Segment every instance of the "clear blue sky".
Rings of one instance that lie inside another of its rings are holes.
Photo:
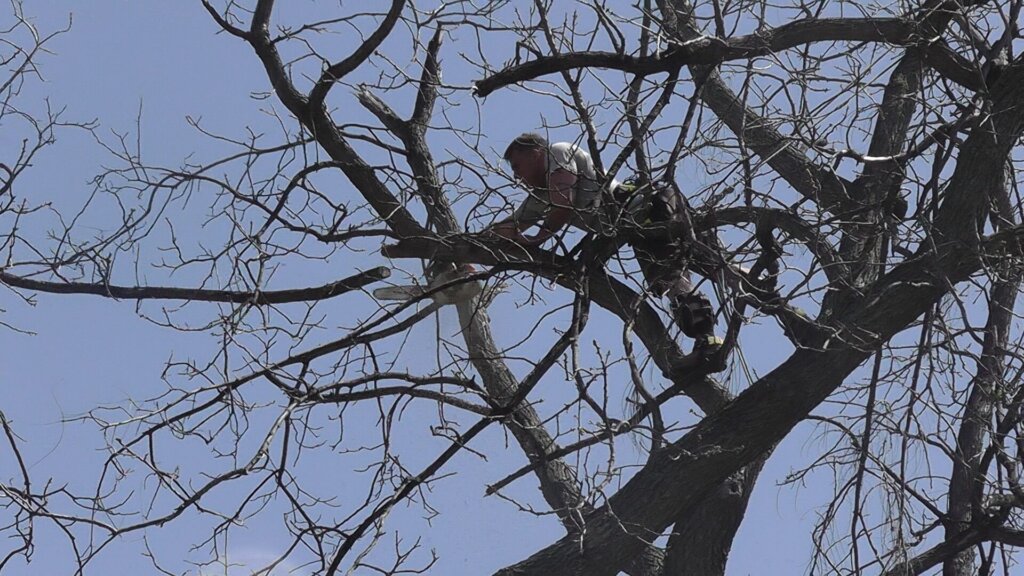
[[[241,42],[218,31],[198,2],[172,2],[95,0],[91,2],[29,2],[25,9],[43,32],[58,27],[73,13],[73,26],[39,62],[46,83],[29,85],[22,102],[49,97],[53,106],[66,106],[68,119],[99,121],[98,133],[109,142],[115,133],[136,134],[135,120],[141,109],[143,150],[148,163],[175,166],[189,153],[205,159],[217,151],[186,122],[186,117],[200,118],[206,127],[225,134],[241,135],[246,125],[271,130],[273,122],[262,110],[278,104],[250,98],[250,93],[268,91],[268,83],[253,53]],[[36,483],[51,477],[83,490],[93,486],[104,456],[102,434],[94,424],[62,421],[95,407],[151,397],[166,388],[160,374],[169,358],[207,358],[217,339],[160,328],[136,314],[135,304],[84,296],[38,295],[32,307],[4,293],[0,320],[36,334],[32,337],[0,329],[4,398],[1,407],[25,441],[24,450]],[[442,513],[428,525],[421,510],[400,508],[388,520],[390,528],[439,551],[435,574],[480,574],[520,559],[562,534],[554,517],[535,518],[519,512],[510,502],[482,496],[485,486],[517,468],[524,459],[496,428],[473,446],[492,456],[486,461],[461,455],[451,469],[459,474],[436,483],[431,503]],[[820,447],[803,426],[775,454],[762,475],[731,557],[729,574],[785,574],[805,572],[811,544],[809,530],[815,519],[812,509],[831,493],[831,486],[781,489],[775,485],[793,468],[809,462]],[[111,158],[86,133],[69,130],[41,157],[20,188],[23,194],[52,199],[57,206],[74,207],[92,190],[89,181]],[[457,115],[478,116],[487,137],[480,152],[494,161],[507,139],[561,114],[536,98],[498,94],[479,104],[463,92]],[[268,561],[286,540],[257,518],[233,535],[229,548],[233,561],[256,564]],[[12,574],[68,574],[68,544],[48,525],[40,522],[36,553],[29,567],[15,562]],[[178,572],[187,568],[180,558],[207,522],[183,518],[164,529],[147,533],[165,565]],[[139,533],[114,543],[89,568],[94,574],[151,572]],[[532,324],[538,305],[519,313],[514,295],[502,297],[492,314],[496,326],[514,326],[498,333],[508,344]],[[336,269],[324,270],[298,263],[275,278],[277,287],[302,287],[350,274],[351,264],[335,260]],[[416,438],[416,418],[431,419],[430,410],[409,410],[402,419],[409,424],[408,451],[424,450],[424,458],[432,457],[444,444]],[[760,368],[784,349],[773,344],[777,330],[750,331],[765,338],[748,356]],[[434,327],[429,324],[413,333],[409,347],[421,347],[423,364],[430,362]],[[598,313],[586,334],[595,340],[610,332],[617,341],[620,328]],[[509,493],[541,506],[531,477],[516,483]],[[446,79],[459,77],[461,62],[450,45],[445,53]],[[168,460],[189,461],[188,443],[165,445]],[[191,213],[172,215],[186,233],[202,233]],[[336,326],[343,323],[352,303],[327,307]],[[0,477],[9,480],[15,474],[7,452],[0,452]],[[451,335],[457,326],[450,310],[440,316],[441,330]],[[179,284],[187,279],[146,272],[153,283]],[[350,487],[343,475],[319,479],[343,492]],[[309,9],[308,2],[279,3],[278,12]],[[196,307],[188,311],[199,324],[214,310]],[[354,420],[349,433],[359,436],[358,426],[374,426],[372,419]],[[158,316],[161,304],[146,304],[143,311]],[[669,410],[689,410],[688,402],[671,402]],[[577,137],[567,129],[554,135],[568,139]],[[551,302],[564,302],[564,295],[550,294]],[[130,265],[120,280],[130,282]],[[323,471],[339,463],[324,461]]]

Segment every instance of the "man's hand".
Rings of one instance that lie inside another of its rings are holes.
[[[494,225],[484,230],[481,234],[496,236],[510,240],[524,246],[537,246],[543,243],[555,233],[543,228],[536,234],[529,236],[524,235],[515,224],[514,222],[506,221]]]
[[[506,220],[495,224],[481,231],[483,235],[492,235],[507,239],[522,244],[529,244],[529,240],[523,235],[514,221],[510,220]]]
[[[551,205],[546,216],[540,226],[540,231],[527,240],[534,245],[542,243],[556,234],[570,223],[574,207],[574,188],[576,181],[575,175],[563,169],[558,169],[549,176],[549,189],[548,194]]]
[[[502,221],[484,230],[485,234],[489,233],[515,242],[525,246],[538,246],[556,234],[570,222],[574,206],[574,188],[576,181],[575,175],[563,169],[559,169],[549,175],[546,193],[549,204],[546,215],[539,225],[540,230],[534,235],[526,236],[522,233],[525,228],[531,227],[532,223],[523,226],[524,222],[519,222],[512,218]]]
[[[557,230],[553,231],[547,228],[542,226],[536,234],[529,236],[520,235],[520,239],[516,241],[523,245],[532,246],[537,246],[544,243],[547,240],[556,234]]]

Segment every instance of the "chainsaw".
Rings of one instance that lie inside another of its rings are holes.
[[[418,284],[391,286],[378,288],[373,291],[373,295],[377,300],[394,301],[407,301],[425,296],[429,294],[434,303],[442,306],[470,301],[482,293],[482,283],[478,281],[468,281],[463,279],[477,271],[471,264],[446,264],[428,266],[426,272],[427,280],[426,284]],[[438,290],[438,288],[451,283],[450,287]]]

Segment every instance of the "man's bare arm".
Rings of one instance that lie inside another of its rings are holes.
[[[509,217],[486,228],[483,232],[486,234],[491,234],[512,240],[521,243],[524,238],[519,227],[519,223],[513,217]]]
[[[576,176],[568,171],[559,169],[552,173],[549,178],[549,201],[551,205],[547,215],[539,225],[540,230],[532,236],[523,236],[519,229],[520,237],[519,242],[528,245],[539,245],[556,234],[568,224],[571,219],[574,202],[574,189],[576,182]]]

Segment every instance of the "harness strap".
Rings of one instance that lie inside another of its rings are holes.
[[[613,205],[616,213],[613,215],[615,220],[626,217],[631,218],[634,224],[643,225],[651,223],[651,207],[655,189],[651,184],[640,185],[634,180],[628,180],[619,184],[612,192]]]

